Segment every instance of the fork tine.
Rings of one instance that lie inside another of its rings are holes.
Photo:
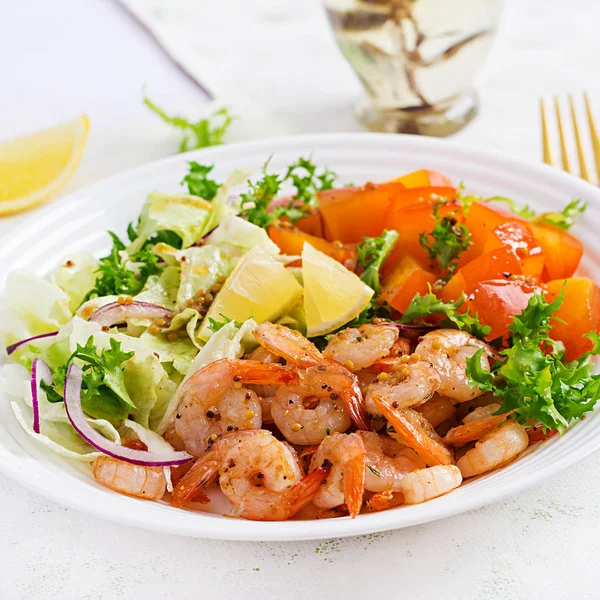
[[[572,172],[566,143],[566,139],[564,131],[561,112],[558,97],[555,95],[554,100],[557,122],[559,133],[559,137],[561,153],[561,159],[562,165],[564,170],[570,173]]]
[[[579,126],[572,94],[569,94],[569,103],[575,139],[581,178],[589,182],[591,181],[590,175],[587,166],[582,142],[580,134]]]
[[[584,92],[584,99],[589,129],[592,142],[598,181],[600,184],[600,141],[593,118],[589,98],[587,92]]]
[[[545,163],[552,166],[556,166],[556,162],[552,152],[549,136],[548,129],[547,116],[546,114],[544,98],[541,96],[540,101],[541,122],[542,132],[543,158]]]

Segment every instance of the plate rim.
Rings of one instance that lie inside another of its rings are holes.
[[[212,515],[183,510],[173,519],[150,519],[148,510],[117,511],[124,499],[140,507],[140,500],[109,492],[120,501],[85,503],[88,498],[102,499],[94,485],[77,486],[84,492],[79,496],[70,496],[61,491],[60,487],[46,486],[39,476],[42,464],[15,440],[24,453],[14,465],[7,459],[14,455],[4,443],[4,435],[12,436],[6,428],[0,426],[0,471],[21,485],[47,498],[74,509],[122,524],[165,533],[213,539],[244,541],[284,541],[317,540],[368,534],[426,523],[478,508],[501,500],[526,489],[584,459],[600,447],[600,437],[595,441],[589,439],[581,450],[561,457],[560,464],[549,464],[537,469],[530,477],[510,480],[490,499],[488,494],[466,494],[461,506],[444,505],[444,497],[419,505],[422,516],[407,523],[406,512],[414,508],[410,507],[363,515],[353,520],[348,517],[318,521],[321,525],[314,531],[306,525],[317,521],[261,522],[216,518]],[[349,144],[364,143],[367,139],[379,144],[378,150],[410,150],[411,146],[421,149],[431,148],[445,155],[455,153],[482,163],[492,162],[492,166],[503,171],[512,169],[535,173],[550,184],[554,181],[568,186],[577,193],[596,196],[600,205],[600,189],[572,175],[546,165],[517,158],[492,150],[482,149],[444,140],[414,136],[362,132],[346,133],[308,134],[270,138],[206,148],[166,157],[125,170],[79,189],[37,211],[30,223],[42,220],[59,206],[66,207],[76,204],[88,195],[97,197],[103,188],[118,186],[120,182],[134,179],[154,170],[209,157],[211,162],[218,163],[219,158],[231,154],[247,154],[259,149],[274,154],[296,146],[314,146],[317,152],[328,143],[337,144],[342,148]],[[30,460],[38,464],[38,473],[23,468]],[[6,236],[7,246],[16,236],[18,230]],[[191,514],[198,526],[190,528],[188,521]],[[60,474],[51,473],[46,477],[60,481]]]

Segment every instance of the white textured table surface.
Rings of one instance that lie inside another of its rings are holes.
[[[576,468],[512,499],[452,519],[401,531],[339,541],[259,544],[214,542],[161,535],[100,521],[44,500],[0,475],[0,599],[165,598],[361,598],[383,596],[411,598],[599,598],[600,590],[595,577],[600,565],[600,484],[600,455],[582,461]],[[177,147],[174,138],[140,103],[143,86],[156,101],[190,115],[205,101],[200,92],[178,72],[140,28],[110,0],[24,0],[4,7],[0,28],[0,138],[8,137],[67,119],[83,111],[92,118],[92,131],[83,164],[69,186],[71,190],[113,173],[168,154]],[[500,150],[532,160],[538,159],[537,95],[588,89],[600,104],[600,81],[597,77],[599,5],[588,1],[514,0],[508,2],[499,38],[479,85],[483,106],[480,118],[454,139],[471,144]],[[310,131],[358,129],[352,120],[351,105],[360,90],[340,58],[338,87],[323,92],[329,114],[319,114],[318,97],[291,71],[279,70],[277,85],[294,91],[298,98],[297,109],[288,105],[286,116],[295,127]],[[292,31],[300,11],[320,11],[318,0],[269,1],[225,0],[215,4],[202,1],[205,12],[243,6],[256,22],[276,18]],[[335,64],[335,49],[324,26],[314,32],[315,45],[284,40],[277,50],[293,62],[299,51],[313,64]],[[235,22],[227,32],[232,58],[245,52],[245,29],[237,31]],[[178,2],[149,2],[155,11],[159,4],[171,27],[178,28],[178,13],[168,9]],[[14,227],[27,227],[27,215],[0,222],[0,240]],[[316,74],[317,88],[328,79]],[[255,2],[255,12],[246,8]]]

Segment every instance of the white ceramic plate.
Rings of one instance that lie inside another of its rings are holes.
[[[600,262],[593,249],[600,221],[600,191],[578,179],[542,165],[534,165],[476,149],[462,148],[443,141],[418,137],[369,134],[343,134],[286,138],[212,148],[169,158],[126,172],[77,192],[63,201],[31,216],[28,226],[2,242],[0,249],[0,287],[11,269],[24,268],[44,276],[69,252],[87,250],[100,255],[108,249],[107,228],[123,234],[126,224],[137,217],[145,197],[152,190],[177,191],[190,159],[215,164],[215,178],[222,180],[235,168],[259,169],[271,154],[271,168],[282,169],[302,155],[312,154],[314,162],[334,169],[344,182],[382,181],[422,167],[437,170],[467,185],[468,190],[482,196],[503,195],[541,210],[560,210],[569,199],[582,198],[591,204],[576,233],[588,246],[581,271],[597,279]],[[596,412],[557,440],[553,438],[508,467],[467,484],[448,495],[423,504],[350,518],[276,523],[262,523],[176,509],[119,495],[94,483],[86,467],[73,464],[45,450],[20,429],[0,389],[0,470],[29,488],[60,503],[113,521],[176,534],[232,540],[300,540],[349,536],[400,528],[448,517],[498,500],[520,491],[569,466],[600,447],[600,418]]]

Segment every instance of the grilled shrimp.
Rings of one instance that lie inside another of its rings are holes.
[[[456,407],[452,400],[445,396],[436,393],[431,399],[415,408],[435,429],[437,427],[442,423],[453,417],[456,411]]]
[[[316,366],[298,372],[298,381],[279,388],[271,406],[271,414],[274,422],[288,441],[295,444],[309,445],[321,443],[329,433],[346,431],[351,424],[346,397],[362,404],[362,398],[357,385],[347,374],[329,366]]]
[[[366,449],[365,490],[373,492],[397,492],[401,491],[400,483],[406,474],[426,466],[423,460],[411,449],[391,439],[373,432],[358,432],[363,440]]]
[[[261,404],[255,392],[243,386],[245,384],[280,385],[296,380],[297,376],[290,368],[276,364],[268,364],[257,361],[222,359],[207,365],[192,375],[184,384],[180,392],[181,397],[175,422],[175,431],[189,453],[195,456],[203,455],[210,443],[226,432],[239,429],[259,429],[262,424],[262,411]]]
[[[368,386],[365,395],[365,406],[368,413],[372,415],[382,414],[373,400],[374,395],[385,396],[395,408],[405,408],[421,404],[429,400],[440,386],[440,377],[436,369],[424,361],[402,364],[398,370],[391,373],[381,373],[378,377],[378,381]]]
[[[323,353],[324,357],[333,359],[343,364],[352,371],[357,371],[368,367],[389,354],[398,338],[398,330],[391,326],[366,324],[356,328],[347,328],[336,334],[332,335]]]
[[[526,449],[529,443],[529,438],[525,429],[514,420],[508,420],[497,428],[487,433],[476,443],[475,447],[465,453],[457,462],[457,466],[460,470],[464,478],[482,474],[495,469],[508,463]]]
[[[93,461],[92,468],[92,474],[96,481],[109,488],[120,493],[148,500],[158,501],[164,496],[166,489],[166,479],[163,467],[151,467],[133,464],[107,456],[100,456]]]
[[[297,331],[281,325],[266,322],[257,326],[253,334],[258,343],[266,350],[270,353],[283,358],[289,363],[301,369],[319,365],[323,362],[324,358],[314,344]]]
[[[350,516],[354,518],[361,510],[364,492],[366,460],[367,452],[362,437],[357,433],[348,434],[334,433],[323,440],[312,458],[310,469],[312,473],[323,464],[331,463],[331,471],[312,500],[316,507],[323,509],[331,509],[346,504]]]
[[[271,412],[271,407],[275,394],[277,390],[277,386],[261,385],[248,385],[247,387],[256,393],[260,402],[262,411],[262,420],[263,424],[273,423]],[[279,357],[271,353],[261,346],[258,346],[254,351],[249,354],[247,358],[265,363],[279,363]]]
[[[297,444],[319,444],[330,431],[343,432],[350,426],[350,420],[360,429],[369,430],[369,424],[357,378],[345,367],[334,360],[325,358],[312,343],[298,332],[282,326],[270,323],[263,323],[257,327],[254,333],[257,340],[265,349],[285,359],[289,366],[296,367],[298,380],[278,389],[271,407],[271,413],[274,421],[288,441]]]
[[[418,413],[411,409],[397,409],[386,397],[375,394],[373,398],[376,405],[393,429],[388,429],[388,433],[393,437],[413,449],[425,462],[429,466],[453,464],[454,460],[453,454],[444,444],[431,425]]]
[[[313,472],[303,477],[296,454],[289,445],[276,439],[270,432],[263,430],[248,430],[226,434],[218,439],[207,453],[199,459],[173,490],[171,505],[181,507],[194,500],[199,488],[206,488],[218,475],[220,488],[239,514],[246,519],[276,521],[287,520],[308,504],[321,489],[323,480],[327,477],[331,467],[326,463],[316,466]]]
[[[461,472],[457,466],[453,465],[439,465],[428,468],[420,469],[406,475],[402,480],[400,485],[405,504],[415,504],[424,502],[447,493],[460,486],[462,482],[462,477]]]
[[[431,362],[440,375],[441,383],[438,392],[457,402],[465,402],[483,394],[476,386],[471,387],[466,372],[466,359],[471,357],[480,349],[488,350],[486,343],[463,331],[450,329],[441,329],[425,334],[414,351],[424,360]],[[485,351],[481,359],[482,368],[489,370],[489,361]]]

